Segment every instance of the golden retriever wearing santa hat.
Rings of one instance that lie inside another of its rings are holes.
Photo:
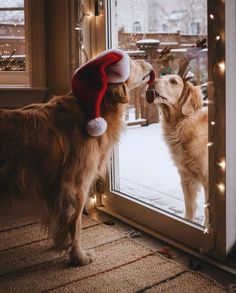
[[[151,65],[142,60],[131,60],[122,50],[110,50],[90,61],[79,69],[75,74],[72,80],[73,96],[61,96],[55,97],[47,103],[35,104],[17,110],[8,110],[0,109],[0,197],[1,203],[11,197],[33,198],[39,204],[43,223],[48,227],[56,247],[61,250],[67,249],[72,262],[77,265],[86,265],[93,260],[95,254],[91,251],[85,251],[81,246],[81,222],[82,212],[92,184],[104,168],[105,163],[111,149],[118,141],[123,125],[124,104],[128,102],[128,91],[134,87],[147,83],[153,73]]]

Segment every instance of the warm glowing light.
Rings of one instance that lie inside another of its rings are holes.
[[[81,49],[84,50],[85,46],[84,48],[84,45],[81,45]]]
[[[214,143],[212,142],[208,142],[207,145],[207,147],[210,147],[214,145]]]
[[[206,208],[210,206],[210,205],[211,204],[207,203],[202,206],[205,208]]]
[[[94,205],[96,205],[96,197],[95,194],[92,198],[91,196],[91,203]]]
[[[75,27],[75,30],[77,30],[81,31],[82,29],[82,28],[78,26],[79,27]]]
[[[91,12],[87,12],[85,15],[89,17],[92,17],[93,15],[93,13]]]
[[[218,65],[219,66],[221,71],[224,72],[225,70],[225,62],[222,62],[218,63]]]
[[[223,161],[217,163],[217,165],[221,167],[223,171],[224,170],[225,172],[226,164],[225,160],[221,160]]]
[[[205,228],[204,230],[204,234],[209,234],[210,233],[208,228]]]
[[[215,41],[219,41],[221,37],[219,36],[221,35],[217,35],[215,39],[217,40]]]
[[[211,121],[211,125],[215,125],[215,121]]]
[[[211,17],[209,18],[213,20],[214,19],[214,15],[212,14],[211,13],[209,17]]]
[[[205,99],[204,104],[213,104],[214,102],[210,100],[206,100]]]
[[[219,191],[223,193],[225,190],[225,185],[222,183],[221,183],[217,185],[219,190],[221,190]]]

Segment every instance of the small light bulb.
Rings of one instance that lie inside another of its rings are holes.
[[[211,121],[211,125],[215,125],[215,121]]]
[[[208,142],[207,145],[207,147],[210,147],[214,145],[214,143],[212,142]]]
[[[217,40],[215,41],[219,41],[221,37],[219,36],[221,35],[217,35],[215,39]]]
[[[206,208],[210,206],[210,205],[211,204],[207,203],[202,206],[205,208]]]
[[[204,103],[205,104],[213,104],[213,101],[209,100],[205,100]]]
[[[223,193],[225,190],[225,185],[222,183],[221,183],[217,185],[219,190],[221,190],[219,191]]]
[[[218,65],[219,66],[221,71],[224,72],[225,70],[225,62],[222,62],[218,63]]]
[[[217,165],[221,167],[223,171],[224,169],[225,171],[226,165],[226,164],[225,160],[221,160],[223,161],[217,163]]]
[[[81,49],[84,50],[84,45],[81,45]]]
[[[208,228],[205,228],[204,230],[204,234],[209,234],[210,233]]]
[[[211,17],[209,18],[213,20],[214,19],[214,15],[212,14],[211,13],[209,17]]]

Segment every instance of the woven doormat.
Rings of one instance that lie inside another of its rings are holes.
[[[180,293],[209,292],[216,293],[226,291],[221,285],[199,273],[193,272],[178,264],[172,260],[165,258],[156,252],[149,249],[136,242],[125,234],[120,233],[109,226],[94,221],[90,218],[86,216],[83,217],[83,223],[82,240],[84,248],[93,248],[96,253],[96,260],[89,265],[82,267],[73,267],[69,264],[67,256],[58,254],[50,248],[52,244],[44,232],[40,230],[39,223],[34,219],[28,216],[19,219],[14,222],[6,218],[0,225],[0,292],[79,292],[83,293],[88,292],[104,293],[109,292],[163,292]]]

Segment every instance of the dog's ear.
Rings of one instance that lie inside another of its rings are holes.
[[[182,113],[185,115],[192,115],[194,112],[202,107],[203,101],[201,92],[200,87],[191,85],[189,86],[188,84],[185,99],[185,100],[182,106]]]
[[[106,92],[107,102],[116,103],[114,104],[120,103],[124,104],[128,103],[129,99],[128,98],[128,89],[125,83],[121,83],[117,84],[108,84],[108,87]]]
[[[192,115],[194,112],[194,108],[192,102],[192,98],[191,94],[189,94],[186,99],[183,105],[182,106],[182,112],[183,114],[189,116],[187,115]]]

